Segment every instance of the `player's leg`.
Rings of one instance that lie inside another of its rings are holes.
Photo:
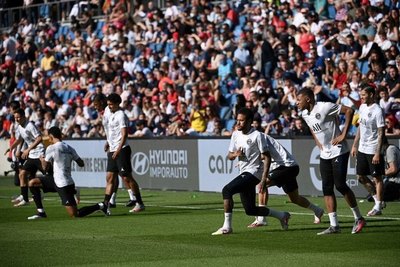
[[[372,161],[373,156],[371,157],[370,162],[370,170],[373,175],[373,179],[376,187],[376,197],[374,197],[375,203],[375,204],[372,210],[368,212],[367,216],[372,216],[381,215],[384,201],[383,203],[383,188],[384,188],[382,175],[384,175],[384,171],[385,169],[384,164],[384,160],[383,155],[380,155],[379,163],[375,165]]]
[[[73,184],[61,188],[57,188],[57,192],[58,192],[61,199],[62,205],[64,205],[68,214],[71,218],[78,217],[84,217],[105,207],[103,203],[100,203],[78,209],[77,206],[74,195],[76,191],[75,189],[75,185]]]
[[[145,208],[141,195],[140,188],[137,182],[133,177],[132,172],[132,167],[130,159],[131,159],[131,150],[130,146],[127,146],[122,149],[120,154],[116,160],[118,165],[119,173],[122,178],[127,185],[128,185],[128,189],[130,189],[133,191],[136,198],[136,203],[133,209],[130,210],[130,212],[140,212],[144,210]]]
[[[37,214],[36,214],[32,216],[28,217],[28,220],[38,219],[42,218],[46,218],[47,216],[44,209],[42,202],[41,192],[40,191],[43,185],[42,184],[41,180],[38,178],[34,178],[30,180],[28,185],[30,190],[37,209]]]
[[[332,167],[333,165],[333,172],[335,187],[344,197],[353,214],[355,221],[352,231],[352,235],[353,234],[360,232],[365,225],[365,220],[362,216],[357,203],[354,193],[346,183],[349,153],[347,153],[337,157],[333,162]]]
[[[22,198],[23,198],[22,201],[14,205],[15,206],[21,206],[29,204],[28,189],[28,181],[27,177],[28,175],[28,171],[23,169],[21,169],[19,173],[20,187]]]
[[[314,223],[319,224],[324,213],[324,210],[312,203],[306,198],[300,195],[299,194],[298,189],[297,176],[299,173],[299,166],[294,166],[290,167],[283,167],[278,169],[277,172],[269,177],[277,177],[276,180],[280,180],[282,184],[282,188],[289,198],[291,202],[299,206],[310,210],[314,212]]]
[[[115,208],[116,206],[116,198],[119,185],[119,177],[118,179],[117,174],[115,174],[116,178],[115,176],[113,180],[114,181],[113,188],[113,192],[110,199],[109,204],[110,208]]]
[[[235,178],[222,189],[222,194],[224,206],[224,221],[223,226],[216,231],[217,232],[212,233],[212,235],[217,235],[228,234],[232,233],[232,213],[234,205],[233,196],[235,194],[241,192],[242,178],[240,175]]]
[[[265,216],[255,216],[255,218],[254,222],[249,225],[248,224],[248,228],[253,228],[265,226],[268,224]],[[258,206],[261,207],[266,207],[268,200],[269,197],[268,188],[266,188],[265,192],[258,193]],[[260,185],[258,183],[257,190]]]
[[[328,213],[329,218],[330,222],[330,226],[324,231],[318,233],[318,235],[337,233],[340,233],[339,225],[336,212],[337,204],[335,195],[334,190],[334,179],[332,161],[335,159],[324,159],[320,158],[320,172],[322,180],[322,186],[324,197],[325,206]]]

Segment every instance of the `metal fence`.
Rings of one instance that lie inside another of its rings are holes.
[[[69,15],[75,4],[80,11],[85,8],[91,10],[95,19],[104,19],[105,16],[102,10],[102,6],[105,0],[98,0],[99,4],[97,5],[90,4],[89,1],[66,0],[54,1],[48,0],[47,3],[36,4],[32,4],[28,6],[24,6],[5,8],[4,1],[0,1],[1,5],[0,6],[0,32],[8,29],[25,17],[35,24],[40,17],[49,18],[55,21],[62,22],[69,22]],[[153,2],[155,6],[164,9],[166,0],[142,0],[141,3],[146,6],[149,2]],[[132,7],[139,2],[136,0],[130,0]],[[210,1],[215,4],[219,4],[223,1]],[[180,0],[176,0],[174,2],[178,3]],[[190,4],[190,0],[185,1]],[[231,0],[226,2],[232,2]]]

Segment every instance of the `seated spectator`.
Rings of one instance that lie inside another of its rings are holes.
[[[385,116],[385,135],[388,136],[396,136],[400,135],[400,132],[399,123],[395,116],[392,114]]]
[[[290,136],[310,136],[311,134],[310,130],[308,127],[301,118],[296,118],[295,117],[294,122],[291,127],[289,133]]]
[[[137,129],[133,135],[133,137],[153,137],[153,134],[151,130],[147,127],[147,124],[145,120],[138,120],[136,123],[136,129]]]

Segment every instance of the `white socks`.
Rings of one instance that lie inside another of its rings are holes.
[[[329,219],[330,221],[330,225],[334,227],[337,227],[339,225],[338,222],[337,213],[335,212],[330,212],[332,213],[328,213]]]
[[[110,201],[108,201],[112,204],[115,204],[116,199],[116,195],[118,195],[114,192],[111,197]]]
[[[224,223],[222,228],[227,229],[232,229],[232,213],[224,213]]]
[[[137,199],[136,198],[132,190],[130,189],[128,189],[128,193],[131,201],[132,199],[133,201]]]
[[[353,213],[353,215],[356,220],[362,217],[361,213],[358,206],[357,206],[353,208],[351,208],[351,209]]]

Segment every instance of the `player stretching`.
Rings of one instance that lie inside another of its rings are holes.
[[[34,197],[35,203],[38,208],[38,213],[28,218],[30,220],[45,218],[47,217],[46,213],[38,207],[43,207],[41,201],[40,192],[40,188],[42,188],[44,192],[58,192],[61,199],[61,201],[70,217],[83,217],[102,209],[105,213],[105,207],[103,203],[101,203],[90,206],[83,207],[78,210],[75,195],[76,191],[74,182],[71,175],[71,164],[73,160],[81,167],[85,166],[83,160],[79,157],[74,148],[62,142],[62,135],[61,130],[57,127],[51,127],[48,131],[50,144],[47,148],[45,157],[40,158],[41,163],[44,170],[50,169],[49,168],[52,163],[54,174],[53,176],[49,175],[41,178],[32,179],[29,184]]]
[[[265,138],[262,133],[254,129],[251,125],[253,121],[253,114],[251,110],[242,107],[237,114],[237,129],[232,135],[230,143],[228,156],[229,160],[239,159],[239,164],[240,174],[224,187],[222,192],[224,203],[224,214],[225,218],[223,226],[211,235],[222,235],[232,233],[232,215],[234,203],[233,198],[234,194],[240,193],[241,201],[247,215],[256,216],[271,216],[280,220],[281,225],[284,230],[288,230],[288,221],[291,215],[287,212],[276,211],[265,207],[256,207],[255,202],[256,193],[255,190],[257,184],[268,179],[268,172],[271,162],[268,156],[268,145]],[[266,160],[262,161],[262,155],[266,156]]]

